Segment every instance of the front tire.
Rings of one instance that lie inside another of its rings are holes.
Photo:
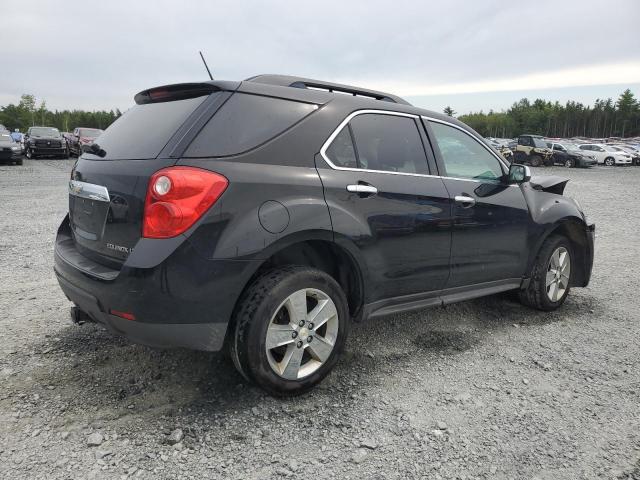
[[[230,339],[230,350],[235,366],[244,377],[274,395],[297,395],[305,392],[320,382],[334,367],[344,346],[348,334],[350,317],[346,297],[340,285],[329,275],[313,268],[301,266],[288,266],[268,272],[254,281],[245,292],[240,300],[233,319],[234,330]]]
[[[567,158],[564,163],[564,166],[567,168],[571,168],[575,167],[575,160],[571,158]]]
[[[604,161],[605,166],[613,166],[615,165],[615,161],[614,158],[610,157],[607,157]]]
[[[31,159],[35,158],[30,148],[27,148],[25,154],[27,158],[28,159],[32,160]]]
[[[538,167],[542,165],[543,161],[542,157],[538,155],[532,155],[530,158],[530,162],[531,166],[536,167]]]
[[[565,302],[570,290],[572,279],[572,262],[574,257],[570,243],[566,237],[559,235],[550,235],[544,242],[535,260],[527,288],[519,292],[520,301],[525,305],[544,311],[551,311],[557,309]]]

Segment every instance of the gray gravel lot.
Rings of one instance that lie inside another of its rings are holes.
[[[73,161],[35,160],[22,167],[0,165],[0,479],[115,478],[325,478],[578,479],[609,478],[640,479],[640,244],[638,240],[640,168],[543,169],[572,178],[566,192],[578,199],[597,226],[596,262],[590,288],[574,290],[563,308],[551,314],[529,310],[503,295],[436,309],[378,319],[354,327],[344,358],[328,379],[310,394],[291,400],[275,399],[244,383],[223,355],[177,350],[155,350],[113,337],[95,325],[73,326],[68,319],[68,304],[58,287],[51,268],[54,235],[67,207],[66,183]]]

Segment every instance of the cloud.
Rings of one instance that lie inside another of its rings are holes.
[[[632,61],[614,64],[601,64],[530,73],[525,75],[497,77],[478,81],[455,83],[433,84],[407,84],[392,82],[376,86],[381,90],[392,91],[405,96],[438,95],[490,92],[540,90],[545,89],[586,86],[609,85],[626,85],[640,83],[640,61]]]
[[[128,108],[136,92],[155,85],[207,79],[197,51],[204,52],[216,78],[236,80],[262,73],[284,73],[387,89],[404,95],[431,92],[462,92],[564,85],[568,86],[636,79],[640,54],[640,3],[636,0],[580,0],[521,2],[494,0],[473,3],[466,0],[434,1],[393,0],[299,2],[248,0],[233,3],[207,0],[111,0],[107,2],[22,0],[13,8],[4,8],[0,17],[0,43],[8,47],[3,52],[0,80],[0,105],[16,101],[23,92],[45,99],[51,108]]]

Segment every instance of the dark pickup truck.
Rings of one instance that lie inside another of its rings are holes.
[[[68,158],[68,148],[66,140],[62,136],[59,130],[53,127],[43,127],[35,126],[29,128],[25,137],[25,154],[27,158],[32,159],[42,156],[54,156],[64,158]]]

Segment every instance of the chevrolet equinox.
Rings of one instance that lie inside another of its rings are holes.
[[[241,375],[274,395],[299,394],[321,381],[335,366],[348,334],[350,322],[513,290],[525,305],[547,311],[561,307],[572,287],[585,287],[590,280],[594,249],[594,226],[588,223],[578,203],[562,194],[567,180],[559,177],[531,177],[529,166],[509,165],[472,129],[453,118],[415,107],[396,95],[344,85],[281,75],[261,75],[241,82],[217,81],[162,86],[137,93],[134,106],[108,128],[76,161],[69,183],[69,212],[58,229],[55,247],[55,273],[77,323],[96,321],[111,331],[147,345],[215,351],[226,347]]]

